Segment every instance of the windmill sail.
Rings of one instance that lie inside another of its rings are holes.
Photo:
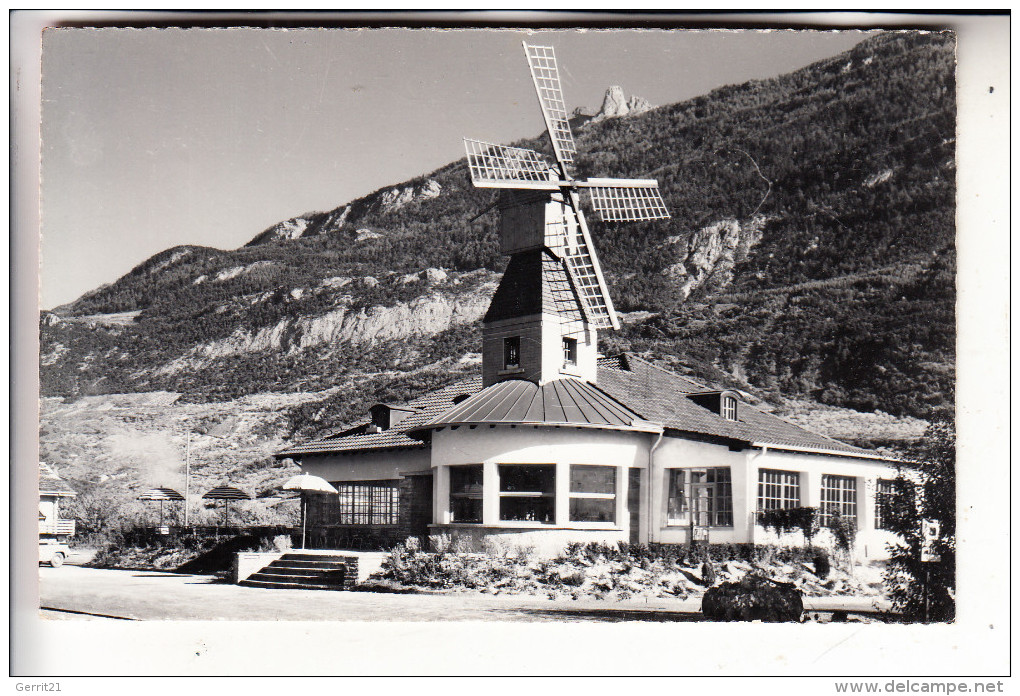
[[[553,47],[533,46],[523,43],[543,114],[556,156],[561,166],[563,178],[572,178],[576,150],[567,115],[555,54]]]
[[[551,166],[540,154],[531,150],[506,146],[464,138],[470,176],[475,187],[502,188],[539,188],[549,190],[558,190],[558,184],[550,181],[549,171]]]
[[[605,180],[588,180],[586,183],[590,193],[592,206],[602,220],[607,222],[640,221],[666,219],[670,217],[659,192],[657,182],[652,181],[646,186],[621,186],[609,178]],[[602,182],[609,185],[597,185]]]
[[[559,167],[558,176],[541,154],[530,150],[465,139],[468,164],[472,181],[478,187],[539,190],[559,193],[543,194],[545,201],[561,203],[563,219],[545,212],[545,229],[537,231],[548,249],[562,261],[565,277],[550,290],[563,321],[564,335],[583,331],[585,323],[596,329],[619,329],[619,324],[580,204],[579,189],[588,189],[593,207],[603,221],[612,222],[657,220],[670,217],[654,179],[591,179],[580,181],[573,179],[576,150],[567,115],[554,48],[523,44],[547,129]]]
[[[569,192],[568,206],[573,212],[577,224],[572,231],[572,238],[567,241],[563,256],[567,269],[581,302],[585,315],[595,329],[619,329],[619,324],[600,265],[594,251],[587,225],[581,209],[578,195],[574,192]]]

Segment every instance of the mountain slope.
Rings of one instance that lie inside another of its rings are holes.
[[[600,336],[602,352],[629,349],[647,353],[710,381],[737,386],[765,397],[802,396],[834,405],[926,417],[953,404],[955,101],[953,37],[949,34],[889,33],[867,40],[845,54],[778,78],[722,88],[700,98],[631,115],[586,123],[577,133],[580,176],[656,177],[673,217],[668,222],[618,225],[590,223],[618,310],[636,313],[620,333]],[[428,372],[440,380],[444,370],[478,349],[478,321],[504,262],[496,243],[496,213],[484,213],[494,194],[471,187],[463,160],[328,211],[299,216],[270,227],[237,251],[183,246],[156,255],[119,280],[84,296],[41,322],[43,394],[60,396],[165,389],[194,400],[225,399],[263,391],[322,390],[346,376]],[[136,311],[130,323],[87,317]],[[544,137],[517,144],[550,152]]]

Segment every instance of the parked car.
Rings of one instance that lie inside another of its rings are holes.
[[[55,568],[60,567],[71,554],[69,547],[66,543],[55,540],[40,540],[39,545],[39,563],[46,563]]]

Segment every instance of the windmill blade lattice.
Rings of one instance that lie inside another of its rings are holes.
[[[556,190],[559,186],[550,180],[549,171],[551,166],[540,154],[531,150],[506,146],[464,138],[469,170],[472,182],[477,187],[502,188],[524,188],[531,184],[536,188]]]
[[[595,254],[586,222],[580,207],[579,196],[574,192],[570,192],[567,200],[577,222],[576,229],[563,254],[568,273],[580,299],[588,320],[596,329],[619,329],[619,324],[599,262]]]
[[[563,177],[568,178],[573,176],[574,160],[576,149],[570,128],[554,51],[553,47],[534,46],[523,43],[543,114],[556,156],[561,166]]]
[[[602,220],[606,222],[639,221],[666,219],[670,217],[662,199],[657,186],[637,187],[611,186],[594,186],[589,188],[592,206]]]

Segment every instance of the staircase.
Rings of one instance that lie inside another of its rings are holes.
[[[296,589],[341,590],[348,589],[358,582],[358,557],[353,555],[335,555],[331,554],[294,552],[287,553],[239,583],[241,586],[277,589]]]

